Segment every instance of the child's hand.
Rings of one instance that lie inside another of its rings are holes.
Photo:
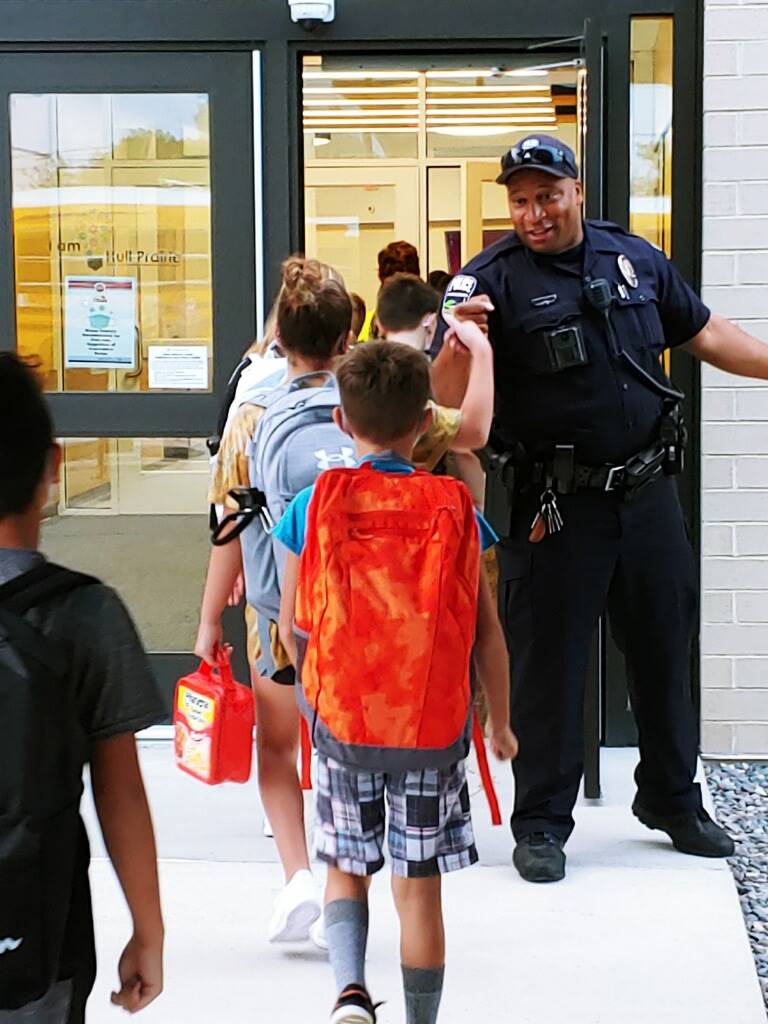
[[[112,1004],[121,1007],[130,1013],[136,1013],[144,1008],[161,994],[163,986],[163,943],[161,938],[150,943],[142,942],[134,935],[125,948],[119,962],[118,971],[121,987],[119,992],[113,992],[111,996]]]
[[[507,724],[499,729],[492,728],[491,732],[490,741],[491,750],[496,758],[501,761],[511,760],[515,759],[518,753],[518,741],[516,736]]]
[[[451,315],[443,315],[448,327],[444,341],[453,348],[466,349],[473,357],[480,351],[491,350],[487,335],[475,321],[470,319],[460,320],[452,314],[460,307],[455,307]]]
[[[220,622],[210,623],[201,621],[199,627],[194,649],[195,655],[212,666],[217,663],[222,649],[223,631]]]

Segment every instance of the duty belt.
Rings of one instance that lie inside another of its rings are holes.
[[[556,453],[552,459],[533,462],[529,483],[547,485],[560,494],[571,494],[586,490],[606,493],[619,492],[630,498],[663,475],[676,471],[669,468],[669,451],[657,443],[632,456],[621,464],[604,464],[597,467],[574,462],[572,446],[557,446]]]

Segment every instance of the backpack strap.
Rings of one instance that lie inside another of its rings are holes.
[[[59,596],[81,587],[100,583],[95,577],[67,569],[54,563],[45,562],[40,565],[0,586],[0,607],[21,616],[30,609],[43,603],[54,596]]]
[[[0,586],[0,644],[6,639],[22,653],[42,664],[57,678],[61,673],[61,650],[55,640],[49,637],[42,644],[40,632],[24,618],[24,613],[52,597],[62,595],[83,586],[99,583],[95,578],[47,562]]]
[[[489,765],[483,730],[478,716],[477,709],[473,706],[472,715],[472,734],[482,783],[489,806],[493,826],[501,825],[502,821],[499,803]]]

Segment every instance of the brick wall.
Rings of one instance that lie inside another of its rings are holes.
[[[703,750],[711,754],[768,754],[768,385],[733,377],[705,366],[702,375],[703,400],[702,473],[702,692]],[[705,18],[703,299],[714,309],[768,342],[768,4],[707,1]]]

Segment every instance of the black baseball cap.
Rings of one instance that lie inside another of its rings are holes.
[[[573,151],[562,141],[549,136],[536,134],[526,137],[509,149],[501,158],[501,171],[495,181],[499,184],[506,184],[512,175],[518,171],[528,169],[538,169],[559,178],[579,178],[578,166]]]

